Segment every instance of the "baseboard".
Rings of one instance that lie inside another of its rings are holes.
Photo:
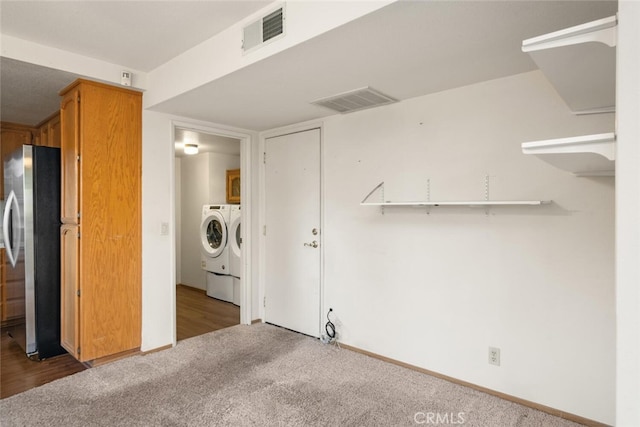
[[[255,319],[251,321],[251,324],[262,323],[263,323],[262,319],[258,319],[260,318],[256,319]]]
[[[188,289],[188,290],[197,292],[201,293],[206,294],[206,291],[207,290],[198,288],[183,284],[177,284],[176,287],[182,287]]]
[[[459,385],[471,388],[500,398],[509,401],[547,413],[554,416],[591,427],[610,427],[608,425],[573,414],[543,405],[523,399],[490,389],[445,375],[387,357],[351,346],[340,343],[340,347],[349,350],[386,362],[422,373]]]
[[[82,362],[86,367],[91,368],[106,364],[118,360],[126,358],[132,356],[140,354],[140,347],[106,356],[88,361]]]
[[[145,356],[154,353],[172,348],[173,346],[172,344],[168,344],[166,345],[146,351],[142,351],[139,353],[143,356]]]

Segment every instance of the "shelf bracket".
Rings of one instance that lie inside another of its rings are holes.
[[[384,181],[379,184],[365,196],[365,198],[361,201],[361,205],[367,202],[369,198],[370,197],[378,190],[380,189],[381,197],[381,202],[384,203]],[[381,205],[381,212],[384,216],[384,205]]]

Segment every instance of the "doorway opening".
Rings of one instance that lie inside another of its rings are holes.
[[[176,308],[176,339],[180,340],[239,324],[241,315],[242,251],[241,215],[242,203],[238,192],[241,167],[242,140],[236,137],[223,135],[189,127],[175,125],[174,130],[175,170],[175,186]],[[238,177],[238,183],[227,182],[229,177]]]

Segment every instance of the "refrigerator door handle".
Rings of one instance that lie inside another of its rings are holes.
[[[22,233],[20,231],[21,227],[19,223],[17,237],[14,242],[13,223],[14,215],[12,215],[12,208],[14,208],[19,215],[15,215],[16,220],[20,222],[20,208],[14,191],[12,190],[9,195],[5,206],[3,220],[3,229],[4,231],[3,236],[6,253],[12,266],[15,267],[17,263],[21,243],[20,238]]]

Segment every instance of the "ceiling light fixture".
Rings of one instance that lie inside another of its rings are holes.
[[[184,144],[184,153],[187,155],[193,155],[198,154],[199,151],[198,146],[197,144],[187,143],[188,144]]]

